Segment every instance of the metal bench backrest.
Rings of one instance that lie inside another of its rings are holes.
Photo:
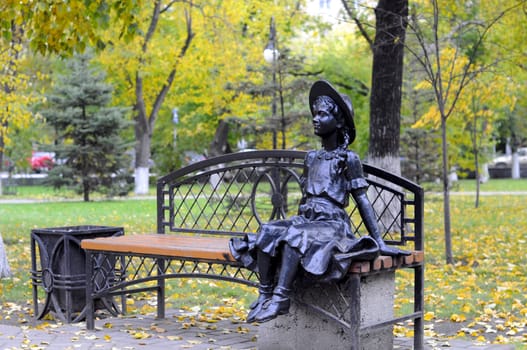
[[[235,153],[204,160],[179,169],[159,179],[157,185],[158,233],[178,232],[183,234],[242,235],[249,232],[257,232],[261,223],[271,220],[289,217],[296,214],[301,196],[299,181],[303,171],[305,151],[273,150],[271,151],[255,151]],[[408,180],[367,164],[363,164],[364,173],[370,185],[368,195],[377,215],[379,225],[387,243],[397,245],[405,245],[409,242],[413,242],[413,250],[423,250],[423,191],[421,187]],[[348,209],[356,236],[367,234],[354,202],[351,198]]]

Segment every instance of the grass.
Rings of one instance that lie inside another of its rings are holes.
[[[447,266],[444,261],[444,239],[441,194],[427,194],[425,204],[426,269],[425,286],[426,319],[430,325],[458,324],[459,331],[458,335],[481,340],[479,337],[491,335],[496,342],[527,343],[527,336],[523,330],[527,328],[527,278],[525,271],[527,260],[524,250],[526,243],[527,219],[526,195],[512,195],[482,196],[479,209],[474,208],[474,194],[457,195],[451,197],[452,234],[455,264]],[[31,287],[29,279],[30,261],[30,231],[34,228],[55,227],[77,225],[97,225],[124,226],[126,234],[155,231],[155,199],[100,200],[87,203],[77,201],[47,202],[16,204],[0,204],[1,232],[4,239],[14,278],[0,280],[0,291],[3,301],[10,301],[23,305],[29,313],[31,309]],[[219,305],[230,299],[242,311],[257,293],[251,288],[220,282],[182,280],[173,282],[167,287],[168,303],[176,307],[189,307]],[[527,191],[527,180],[492,180],[482,186],[482,191]],[[407,291],[411,289],[412,278],[409,271],[399,271],[398,286],[398,308],[407,309],[412,301]],[[462,180],[454,191],[471,192],[473,180]],[[42,192],[25,192],[31,197]],[[428,327],[429,334],[435,330]]]
[[[72,190],[64,189],[56,189],[50,186],[36,185],[34,186],[15,186],[16,194],[0,195],[0,199],[23,199],[46,200],[68,199],[82,201],[82,196],[76,193]],[[89,196],[94,200],[108,199],[98,193],[93,193]],[[155,187],[150,187],[148,195],[152,196],[156,194]]]
[[[16,195],[0,195],[0,199],[24,199],[47,200],[65,199],[76,200],[81,200],[81,196],[71,191],[62,189],[58,190],[48,186],[16,186]],[[523,178],[521,179],[492,179],[479,185],[482,192],[508,192],[527,191],[527,179]],[[453,183],[452,192],[476,192],[476,181],[472,179],[463,179]],[[441,184],[427,183],[423,185],[427,190],[434,191],[442,191]],[[93,194],[93,200],[104,200],[105,198],[99,194]],[[148,194],[150,196],[155,196],[156,192],[154,187],[151,187]]]
[[[521,179],[491,179],[484,183],[480,184],[480,191],[485,192],[500,192],[498,191],[508,192],[527,191],[527,179],[523,178]],[[452,191],[469,192],[475,192],[476,190],[477,184],[475,180],[460,180],[453,185]]]
[[[527,181],[526,177],[521,179],[490,179],[489,181],[480,184],[480,192],[516,192],[520,191],[522,192],[527,191]],[[452,192],[476,192],[477,182],[473,179],[462,179],[453,183],[451,189]],[[442,184],[438,183],[425,183],[423,186],[427,192],[442,192]]]

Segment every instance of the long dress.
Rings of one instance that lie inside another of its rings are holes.
[[[309,152],[306,156],[302,184],[305,200],[300,204],[298,215],[285,219],[262,224],[257,234],[248,234],[241,238],[233,238],[230,245],[232,255],[246,267],[257,272],[257,251],[260,250],[275,258],[279,258],[282,244],[287,244],[297,250],[301,255],[300,263],[306,276],[321,282],[337,281],[343,278],[349,270],[351,263],[358,260],[371,260],[379,254],[379,247],[371,236],[356,237],[352,234],[350,219],[345,209],[348,204],[350,192],[369,186],[363,176],[362,166],[358,157],[354,152],[347,150],[345,155],[319,150]]]

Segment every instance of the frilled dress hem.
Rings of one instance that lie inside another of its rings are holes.
[[[262,225],[260,231],[256,234],[248,234],[241,238],[233,238],[230,243],[230,247],[233,257],[247,268],[254,271],[258,270],[256,258],[258,249],[276,258],[280,255],[282,245],[287,244],[297,250],[301,257],[300,263],[307,276],[320,282],[328,282],[341,280],[348,272],[353,261],[372,260],[379,254],[379,246],[372,237],[366,236],[357,238],[353,236],[350,227],[349,217],[343,209],[331,201],[323,198],[314,197],[308,199],[306,203],[300,206],[298,215],[287,219],[273,221]]]

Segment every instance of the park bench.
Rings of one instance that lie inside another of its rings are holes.
[[[171,278],[207,278],[234,282],[256,287],[259,283],[257,274],[245,268],[230,255],[229,238],[257,231],[261,223],[295,215],[301,195],[299,183],[305,151],[272,150],[234,153],[205,160],[189,165],[160,178],[157,183],[157,233],[118,236],[83,240],[82,247],[86,251],[87,295],[86,327],[91,330],[95,327],[95,302],[99,299],[151,291],[157,292],[157,318],[165,318],[165,282]],[[393,341],[393,325],[407,321],[414,326],[414,349],[423,349],[423,293],[424,271],[423,234],[423,191],[421,187],[403,178],[363,163],[364,173],[369,183],[368,195],[376,213],[386,243],[412,252],[410,256],[398,257],[380,256],[373,261],[354,262],[345,281],[333,284],[311,285],[298,280],[289,315],[285,315],[259,326],[258,348],[279,348],[278,343],[296,342],[293,348],[322,348],[318,341],[339,342],[327,348],[376,349],[391,348]],[[395,278],[409,278],[407,273],[398,276],[397,272],[403,270],[413,272],[406,303],[399,311],[394,312]],[[366,232],[357,209],[352,200],[348,208],[355,234],[359,236]],[[317,332],[317,336],[302,336],[306,332]],[[378,337],[386,339],[378,343]],[[297,337],[292,341],[291,334]]]

